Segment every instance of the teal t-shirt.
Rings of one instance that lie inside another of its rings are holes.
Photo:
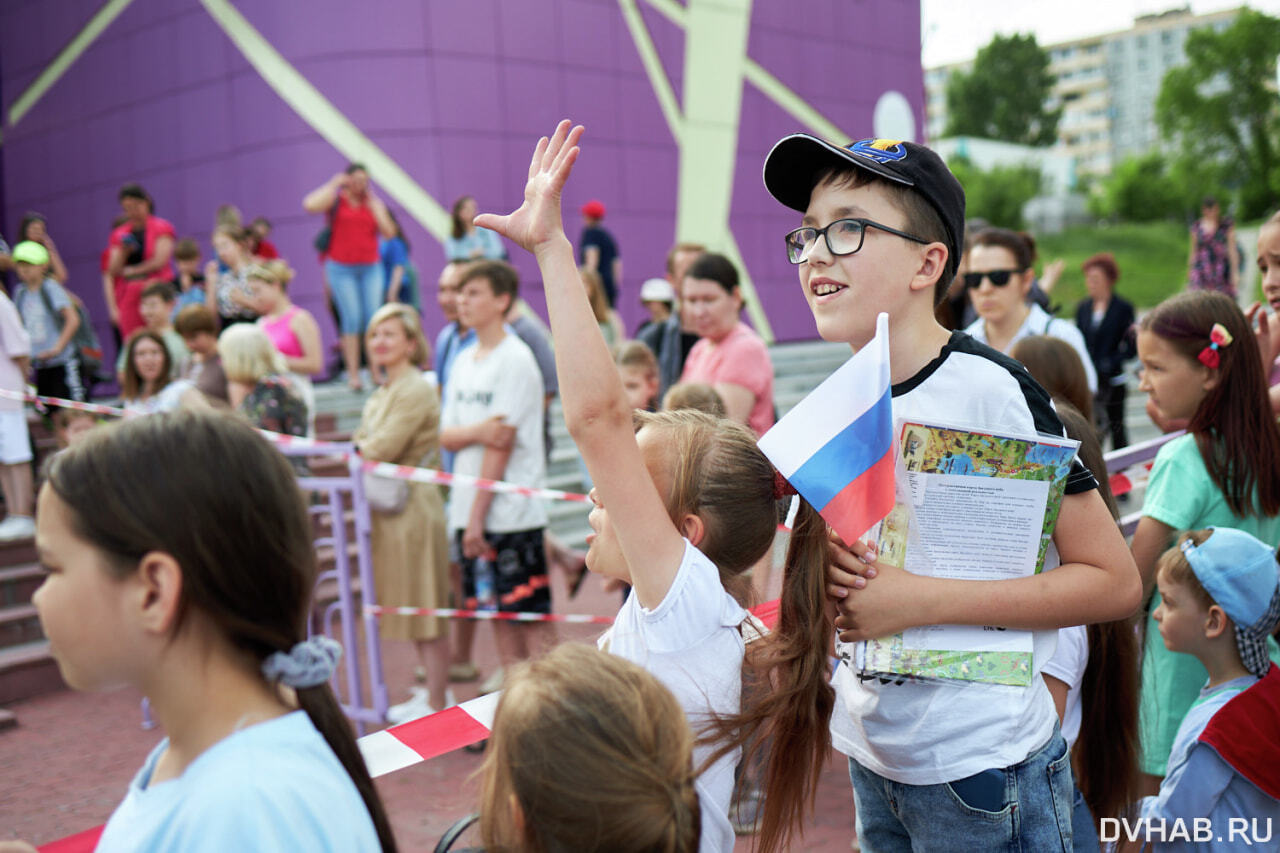
[[[1235,528],[1244,531],[1273,546],[1280,544],[1280,516],[1265,518],[1256,516],[1238,517],[1233,514],[1222,492],[1210,478],[1193,435],[1186,435],[1172,440],[1160,449],[1154,462],[1141,513],[1180,531],[1203,529],[1211,526]],[[1169,652],[1165,647],[1152,616],[1161,599],[1156,591],[1147,616],[1142,671],[1140,714],[1142,755],[1141,771],[1163,777],[1179,726],[1209,676],[1204,666],[1192,655]],[[1280,664],[1280,647],[1270,639],[1271,658]]]

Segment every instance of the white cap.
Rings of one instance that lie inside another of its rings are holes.
[[[652,301],[675,302],[675,293],[670,283],[665,278],[651,278],[643,282],[640,292],[640,302]]]

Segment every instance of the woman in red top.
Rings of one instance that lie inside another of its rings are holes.
[[[374,313],[382,303],[385,289],[384,275],[379,259],[378,233],[390,238],[397,232],[385,205],[371,190],[367,171],[362,164],[352,163],[346,169],[307,195],[302,203],[308,213],[325,213],[330,229],[330,239],[324,268],[333,299],[338,309],[342,353],[350,387],[356,391],[362,388],[358,370],[360,358],[361,335]]]
[[[149,284],[159,281],[172,281],[173,273],[170,263],[176,239],[174,228],[169,222],[153,215],[153,201],[141,186],[130,183],[120,189],[118,199],[126,221],[113,230],[110,237],[107,270],[113,285],[105,294],[111,318],[118,326],[122,337],[127,340],[134,331],[145,326],[140,310],[141,293]]]

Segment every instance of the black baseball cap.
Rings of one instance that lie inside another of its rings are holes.
[[[796,133],[785,137],[776,143],[766,158],[763,175],[766,188],[774,198],[789,208],[802,212],[807,209],[818,175],[831,168],[856,167],[889,181],[913,188],[937,211],[947,233],[949,254],[948,265],[954,270],[963,251],[965,200],[963,187],[936,152],[928,147],[911,142],[889,139],[868,138],[840,147],[808,134]]]

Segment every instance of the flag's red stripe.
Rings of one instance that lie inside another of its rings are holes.
[[[41,853],[91,853],[95,848],[104,830],[105,824],[44,845],[38,848]]]
[[[886,453],[860,476],[851,482],[837,494],[820,513],[846,543],[850,544],[865,534],[867,530],[882,519],[892,510],[894,503],[894,449],[892,445]]]

